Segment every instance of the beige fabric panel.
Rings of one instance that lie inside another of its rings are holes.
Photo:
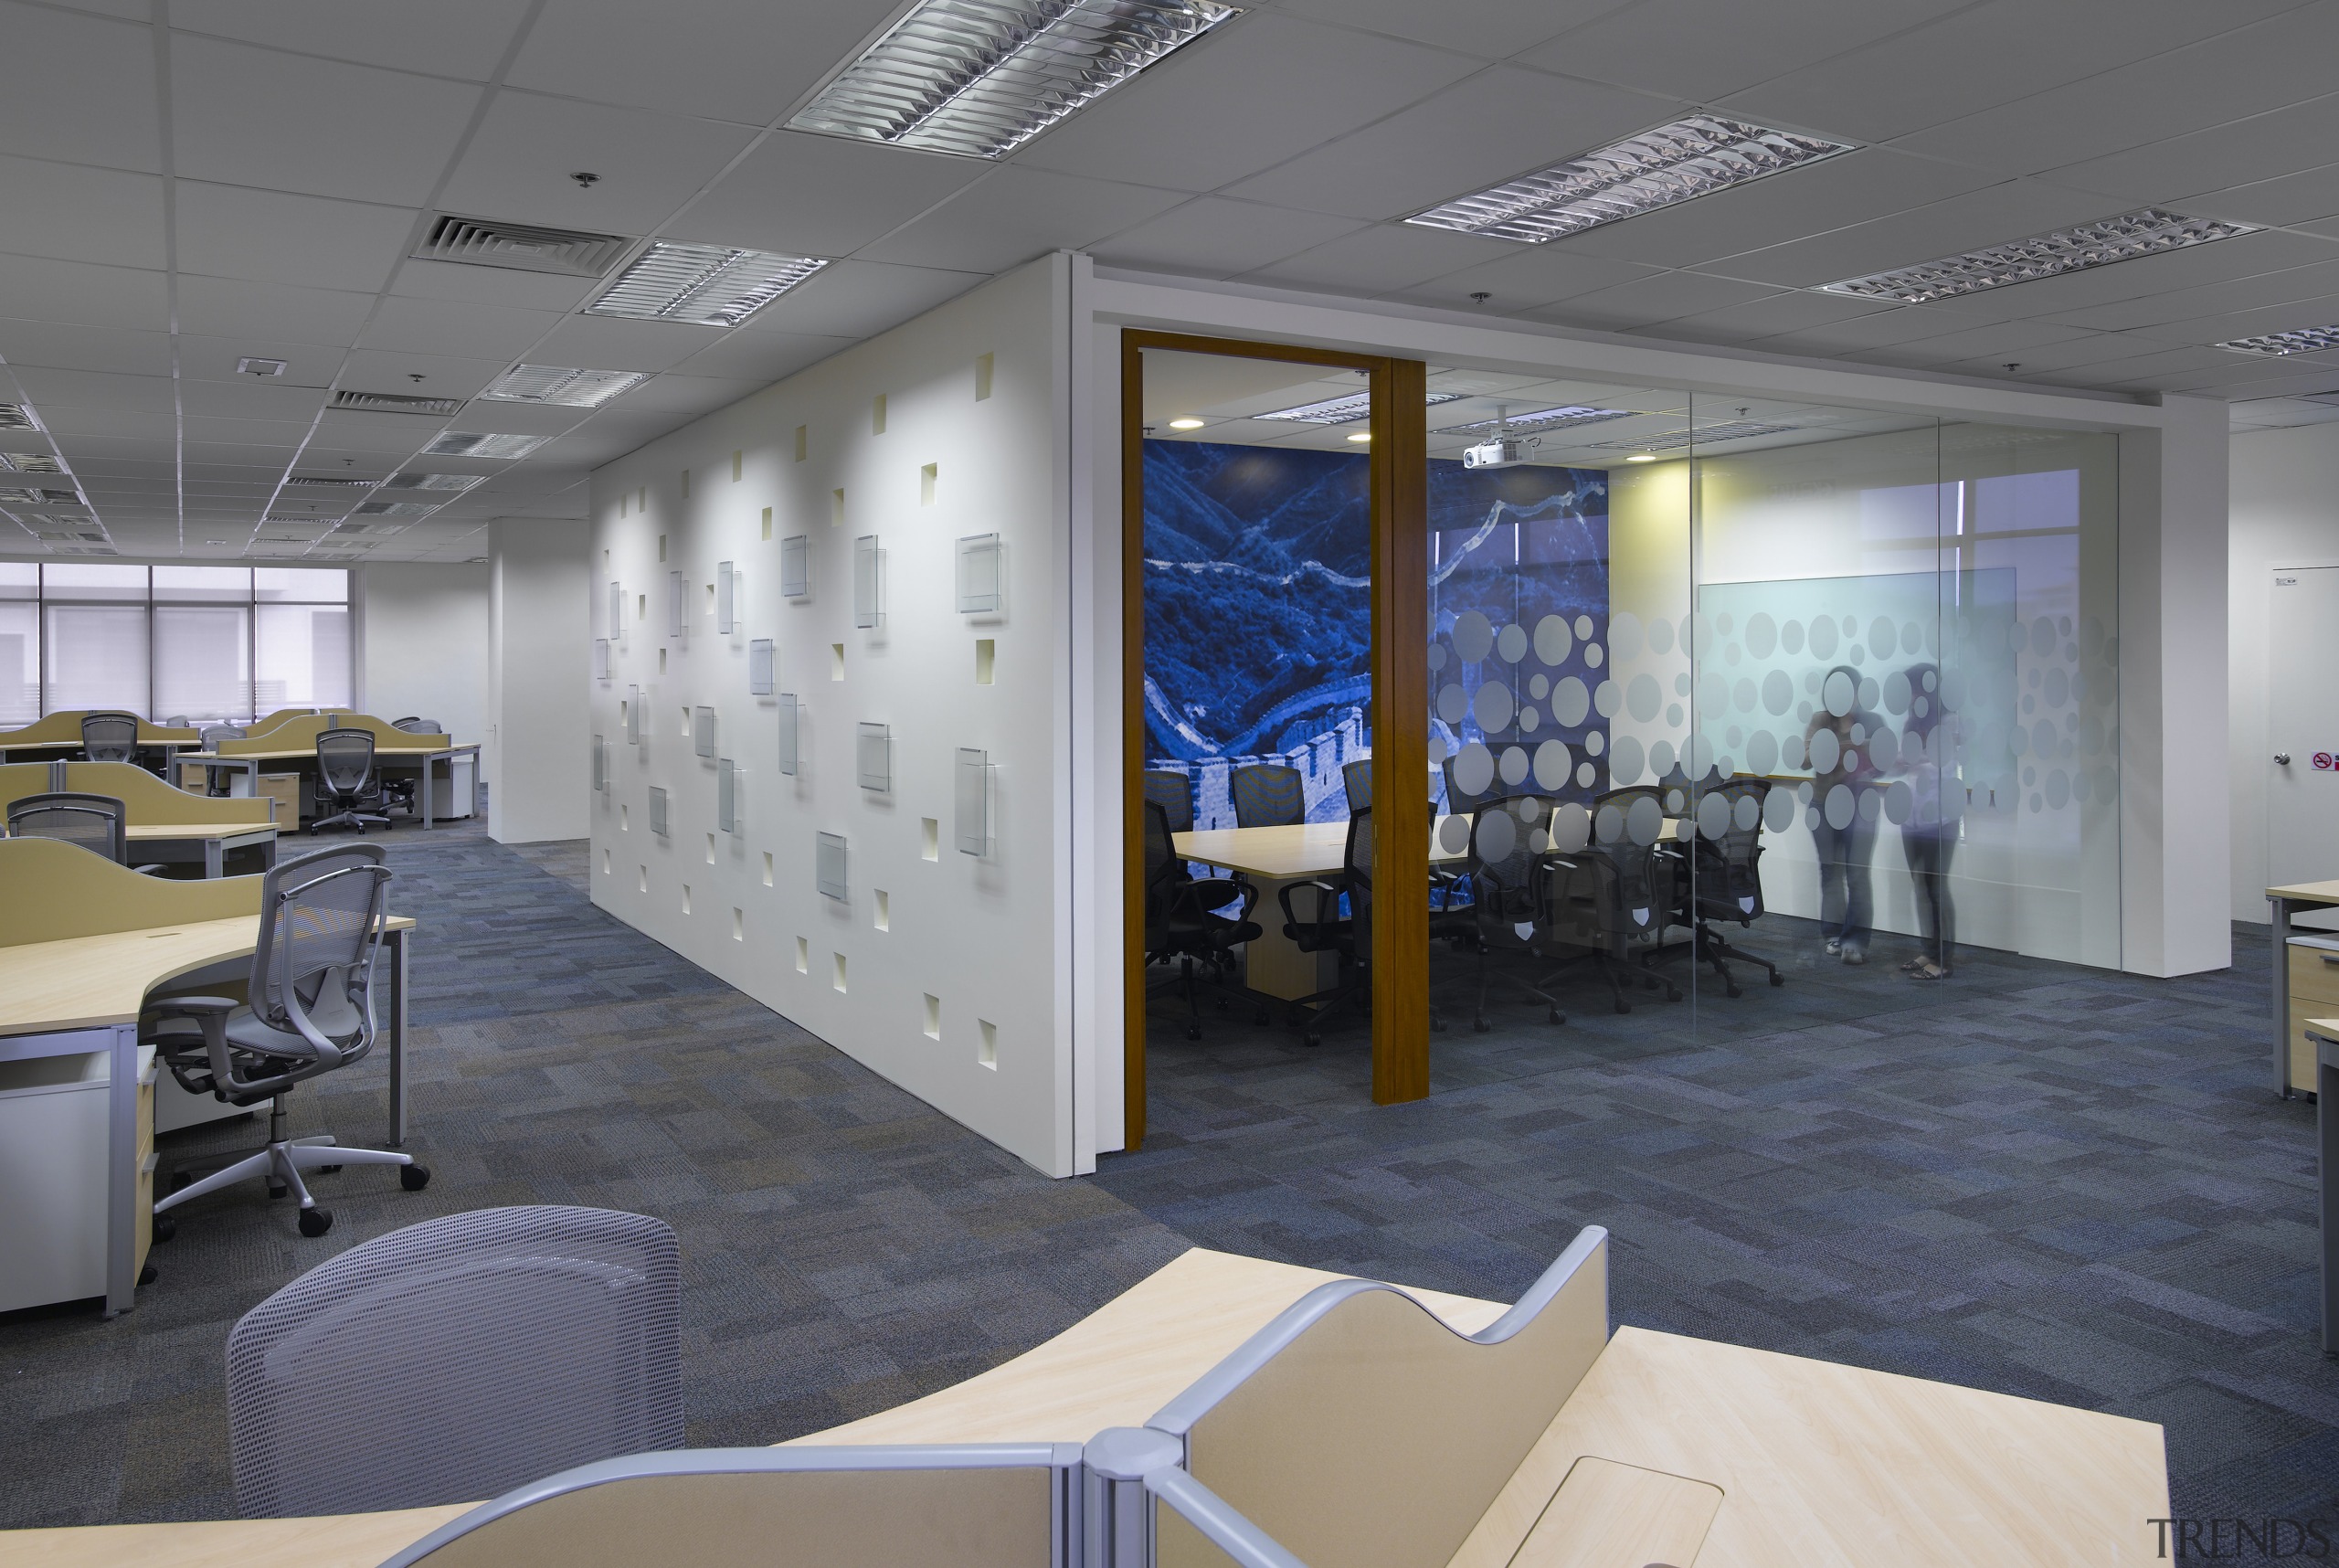
[[[418,735],[397,729],[387,722],[369,715],[338,712],[291,717],[268,730],[249,732],[243,739],[222,740],[216,747],[217,755],[224,757],[312,748],[319,733],[330,728],[364,728],[376,735],[377,752],[399,749],[437,750],[462,742],[447,735]]]
[[[256,736],[273,729],[291,720],[314,715],[319,711],[312,707],[278,709],[254,721],[252,725],[245,726],[247,736]]]
[[[67,789],[122,799],[132,825],[238,822],[263,824],[270,822],[270,801],[264,797],[214,798],[178,789],[132,764],[107,762],[71,762],[67,765]]]
[[[79,745],[82,739],[81,722],[92,710],[71,710],[54,712],[23,728],[0,733],[0,745]],[[200,737],[196,728],[160,726],[140,717],[138,737],[142,743],[153,744],[167,740],[195,742]]]
[[[258,919],[261,875],[182,881],[143,875],[79,846],[53,839],[0,838],[0,948],[245,916]]]
[[[1196,1422],[1188,1436],[1193,1476],[1306,1563],[1349,1568],[1412,1568],[1445,1563],[1454,1555],[1600,1354],[1606,1338],[1605,1247],[1595,1250],[1544,1310],[1507,1341],[1487,1345],[1463,1340],[1403,1296],[1380,1289],[1344,1299]]]
[[[687,1564],[691,1568],[1049,1568],[1052,1528],[1051,1471],[1039,1466],[1011,1468],[898,1471],[788,1472],[638,1478],[564,1494],[514,1512],[457,1539],[420,1561],[430,1568],[641,1568],[648,1564]]]

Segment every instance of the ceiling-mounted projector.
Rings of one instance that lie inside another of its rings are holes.
[[[1526,463],[1529,440],[1515,438],[1500,438],[1465,449],[1463,459],[1464,467],[1470,470],[1501,468]]]

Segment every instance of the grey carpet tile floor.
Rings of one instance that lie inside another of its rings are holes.
[[[1277,1022],[1206,1007],[1202,1041],[1185,1041],[1174,996],[1156,1001],[1149,1143],[1083,1181],[1050,1181],[587,904],[583,844],[496,846],[474,824],[391,837],[400,906],[417,913],[414,1150],[438,1174],[419,1195],[378,1171],[323,1178],[336,1228],[311,1242],[254,1186],[191,1204],[136,1312],[108,1325],[79,1307],[0,1317],[0,1526],[222,1516],[231,1512],[220,1366],[228,1325],[268,1292],[332,1252],[417,1218],[502,1202],[577,1202],[655,1213],[677,1226],[686,1254],[686,1399],[693,1444],[771,1442],[891,1405],[990,1366],[1057,1331],[1192,1243],[1508,1299],[1587,1222],[1612,1228],[1616,1319],[2132,1414],[2165,1425],[2179,1512],[2339,1518],[2339,1370],[2313,1344],[2313,1107],[2264,1092],[2264,938],[2241,939],[2234,971],[2165,982],[1975,952],[1942,987],[1903,980],[1888,938],[1858,971],[1827,961],[1805,929],[1774,919],[1753,946],[1783,961],[1788,983],[1728,999],[1709,976],[1678,1003],[1645,992],[1620,1016],[1586,974],[1557,982],[1571,1022],[1554,1028],[1537,1001],[1498,996],[1485,1034],[1470,1029],[1471,966],[1441,955],[1432,1099],[1373,1108],[1360,1023],[1308,1050]],[[295,1099],[297,1128],[377,1139],[386,1103],[377,1062],[306,1086]],[[166,1139],[171,1158],[250,1143],[258,1129],[233,1122]]]

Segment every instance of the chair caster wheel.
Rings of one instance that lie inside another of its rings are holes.
[[[167,1213],[153,1216],[151,1234],[153,1244],[168,1243],[176,1234],[176,1221],[175,1216]]]
[[[1481,1015],[1474,1019],[1473,1026],[1474,1032],[1483,1033],[1490,1032],[1491,1025],[1487,1019]]]
[[[1774,988],[1783,987],[1784,983],[1783,974],[1773,972],[1769,976],[1769,984]]]
[[[333,1216],[330,1211],[320,1208],[302,1210],[299,1218],[299,1230],[303,1236],[313,1238],[324,1235],[332,1227]]]
[[[267,1182],[268,1196],[271,1199],[281,1199],[289,1193],[290,1189],[284,1182],[271,1178]]]
[[[1311,1048],[1320,1046],[1322,1038],[1320,1034],[1311,1033],[1302,1035],[1303,1045]]]
[[[341,1164],[332,1164],[316,1167],[318,1173],[336,1173],[341,1171],[344,1168]]]
[[[1742,996],[1742,989],[1734,983],[1726,986],[1726,995],[1730,998],[1735,999]]]
[[[1185,1035],[1190,1041],[1198,1042],[1201,1039],[1202,1035],[1199,1026],[1190,1026],[1185,1032]]]
[[[418,1164],[410,1164],[400,1168],[400,1183],[403,1189],[409,1192],[418,1192],[427,1187],[431,1178],[431,1173],[429,1169]]]
[[[1562,1025],[1567,1022],[1565,1013],[1556,1007],[1548,1010],[1548,1022],[1555,1025]]]
[[[153,1284],[159,1278],[159,1271],[153,1264],[148,1263],[143,1266],[137,1279],[137,1285],[143,1286]]]
[[[169,1192],[177,1192],[191,1184],[193,1178],[187,1171],[178,1170],[171,1173],[168,1184]]]
[[[1614,1010],[1619,1014],[1629,1014],[1633,1009],[1630,1001],[1619,997],[1614,1002]]]

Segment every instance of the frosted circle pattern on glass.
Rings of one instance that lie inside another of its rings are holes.
[[[1646,639],[1649,649],[1656,653],[1662,655],[1670,652],[1675,639],[1671,621],[1660,617],[1649,624]]]
[[[1449,683],[1440,688],[1435,709],[1439,717],[1449,726],[1461,724],[1469,712],[1469,699],[1460,683]]]
[[[1899,630],[1891,618],[1880,615],[1872,621],[1868,630],[1868,644],[1880,659],[1892,654],[1899,641]]]
[[[1645,673],[1633,677],[1627,685],[1625,699],[1626,710],[1634,719],[1645,723],[1654,720],[1661,705],[1662,695],[1658,683],[1653,675]]]
[[[1596,841],[1602,844],[1614,843],[1622,838],[1625,831],[1624,812],[1613,803],[1600,806],[1593,821],[1593,831]]]
[[[1493,862],[1507,858],[1517,847],[1517,822],[1508,810],[1498,808],[1487,808],[1477,813],[1476,830],[1476,850],[1479,860]]]
[[[1751,832],[1757,828],[1762,819],[1762,805],[1752,792],[1739,795],[1730,810],[1732,825],[1741,832]]]
[[[1453,782],[1466,795],[1474,797],[1485,794],[1493,781],[1495,764],[1493,755],[1484,744],[1473,741],[1464,747],[1453,764]]]
[[[1883,810],[1886,819],[1897,826],[1908,821],[1913,800],[1912,792],[1906,781],[1895,780],[1884,790]]]
[[[1589,640],[1593,634],[1593,623],[1588,615],[1579,614],[1574,622],[1574,630],[1579,640]]]
[[[1825,819],[1829,826],[1840,830],[1849,825],[1857,810],[1857,803],[1852,790],[1847,784],[1837,783],[1829,789],[1825,803]]]
[[[1757,660],[1769,658],[1777,645],[1779,635],[1777,624],[1768,613],[1758,611],[1749,617],[1744,629],[1743,638],[1747,653]]]
[[[1840,741],[1832,729],[1821,728],[1810,736],[1808,743],[1810,765],[1815,772],[1823,774],[1836,771],[1841,756]]]
[[[1665,815],[1655,798],[1644,795],[1631,801],[1625,814],[1625,832],[1634,843],[1643,846],[1654,845],[1664,830]]]
[[[1472,703],[1472,714],[1481,730],[1490,736],[1508,727],[1514,710],[1513,697],[1508,686],[1497,682],[1488,682],[1480,686]]]
[[[1852,678],[1840,670],[1828,674],[1823,685],[1822,696],[1829,714],[1840,717],[1850,714],[1857,695],[1857,689]]]
[[[1828,617],[1818,617],[1814,620],[1809,630],[1808,640],[1811,652],[1815,657],[1824,659],[1833,656],[1838,644],[1838,637],[1834,620]]]
[[[1609,763],[1612,784],[1620,787],[1639,782],[1643,768],[1643,749],[1641,742],[1634,736],[1623,736],[1614,742],[1609,754]]]
[[[1466,814],[1456,812],[1445,816],[1438,824],[1437,843],[1449,854],[1461,854],[1467,851],[1471,818]]]
[[[1622,691],[1614,680],[1603,680],[1595,690],[1592,705],[1603,718],[1613,718],[1622,705]]]
[[[1793,792],[1784,789],[1774,789],[1768,793],[1762,806],[1763,820],[1773,832],[1784,832],[1794,824],[1797,801]]]
[[[1538,623],[1533,635],[1534,651],[1539,661],[1547,666],[1557,667],[1567,660],[1572,646],[1572,638],[1566,620],[1559,615],[1551,614],[1542,618]]]
[[[1577,768],[1576,779],[1579,787],[1589,789],[1593,785],[1597,778],[1597,771],[1593,763],[1583,762]]]
[[[1523,747],[1514,746],[1506,748],[1501,755],[1498,765],[1498,774],[1506,785],[1516,787],[1526,779],[1530,766],[1529,756]]]
[[[1443,670],[1447,661],[1447,652],[1442,644],[1433,642],[1428,651],[1428,668],[1434,673]]]
[[[1697,811],[1698,829],[1701,835],[1709,840],[1719,840],[1729,832],[1731,824],[1731,809],[1729,798],[1719,792],[1708,792],[1699,801]]]
[[[1794,702],[1793,682],[1784,672],[1773,670],[1764,677],[1762,688],[1762,707],[1773,715],[1783,715]]]
[[[1572,728],[1582,725],[1590,710],[1591,695],[1583,682],[1576,676],[1565,676],[1552,687],[1551,708],[1555,720],[1564,727]]]
[[[1780,647],[1782,652],[1790,656],[1799,654],[1805,644],[1805,635],[1802,624],[1795,620],[1788,620],[1780,629]]]
[[[1605,733],[1595,728],[1583,736],[1582,744],[1586,754],[1593,757],[1599,757],[1604,748],[1605,743]]]
[[[1538,672],[1530,676],[1528,686],[1529,697],[1538,702],[1544,700],[1548,695],[1550,688],[1549,677]]]
[[[1457,617],[1452,630],[1452,640],[1457,655],[1466,662],[1479,662],[1487,658],[1493,647],[1493,628],[1487,617],[1476,610],[1467,610]]]
[[[1572,765],[1568,747],[1559,740],[1549,740],[1538,747],[1533,758],[1533,771],[1538,786],[1547,790],[1556,791],[1565,787]]]
[[[1640,656],[1643,641],[1643,632],[1639,618],[1629,610],[1612,613],[1608,630],[1608,642],[1612,657],[1616,660],[1630,660]]]
[[[1871,763],[1880,772],[1891,772],[1898,764],[1900,759],[1900,747],[1893,732],[1888,729],[1880,729],[1868,738],[1868,748]]]
[[[1604,660],[1603,649],[1598,643],[1586,643],[1582,648],[1582,656],[1587,667],[1597,669],[1602,665]]]
[[[1551,848],[1555,852],[1565,853],[1583,849],[1588,842],[1592,825],[1591,812],[1583,804],[1569,802],[1559,806],[1552,813],[1550,833]]]
[[[1758,775],[1767,775],[1775,771],[1778,764],[1778,742],[1773,733],[1767,730],[1756,730],[1747,743],[1746,761],[1749,771]]]
[[[1529,645],[1529,636],[1525,629],[1514,623],[1504,626],[1498,636],[1496,647],[1500,658],[1507,662],[1517,663],[1525,658]]]

